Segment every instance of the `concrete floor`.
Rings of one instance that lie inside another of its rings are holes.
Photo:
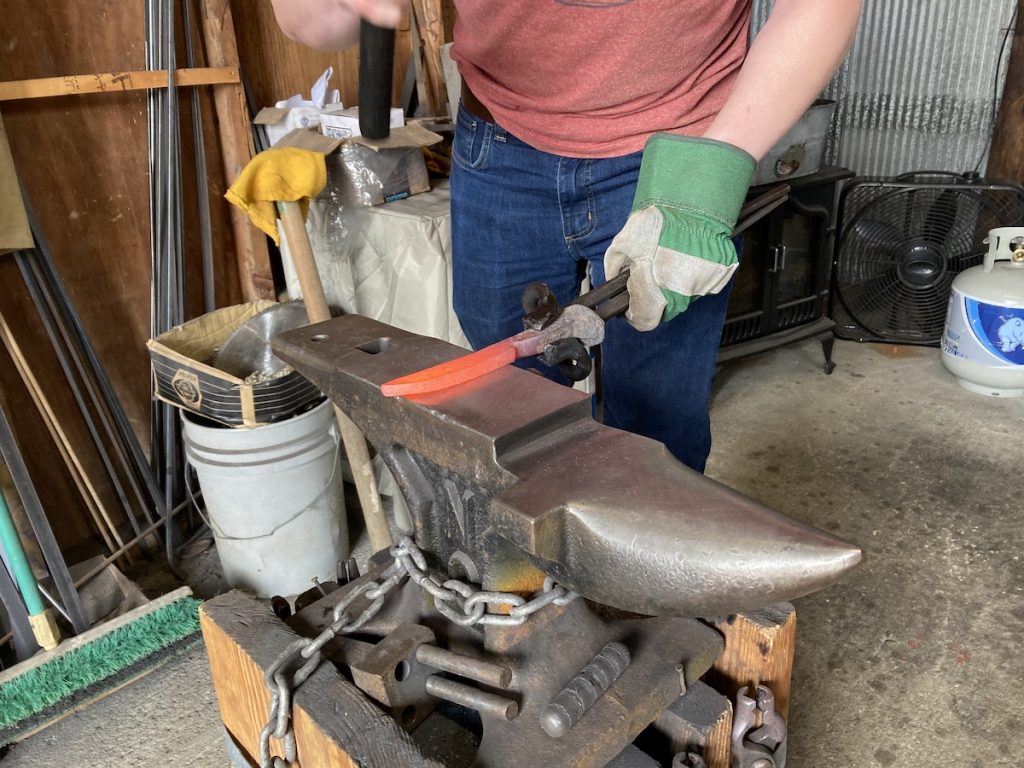
[[[722,385],[713,409],[716,442],[707,474],[784,512],[863,546],[868,562],[846,582],[797,602],[798,631],[788,764],[791,768],[948,765],[963,768],[1024,765],[1024,698],[1011,690],[1024,674],[1024,515],[1020,458],[1024,445],[1024,399],[992,400],[963,390],[947,375],[935,350],[840,343],[836,348],[837,369],[830,378],[817,371],[818,347],[808,343],[742,362]]]
[[[868,562],[844,583],[797,602],[799,621],[788,768],[913,768],[940,764],[969,768],[1024,765],[1024,698],[1015,687],[1024,676],[1024,583],[1020,453],[1024,447],[1024,400],[991,400],[962,391],[941,367],[936,350],[836,343],[836,373],[823,375],[818,344],[807,342],[726,366],[720,377],[713,412],[715,443],[707,474],[793,516],[862,545]],[[178,765],[219,766],[227,765],[204,653],[198,648],[168,663],[161,670],[16,746],[4,759],[4,767],[59,765],[69,768]]]

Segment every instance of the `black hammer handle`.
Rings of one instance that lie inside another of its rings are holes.
[[[359,97],[359,124],[361,134],[371,139],[383,139],[388,137],[389,132],[395,35],[394,29],[377,26],[363,19],[360,28]]]

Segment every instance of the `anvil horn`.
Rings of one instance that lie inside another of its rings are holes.
[[[492,523],[497,531],[519,546],[542,569],[561,584],[605,604],[649,615],[714,616],[793,599],[827,587],[862,560],[860,549],[770,509],[682,465],[659,442],[597,426],[559,449],[556,455],[532,457],[528,479],[499,494],[492,503]]]
[[[861,549],[778,513],[678,463],[660,443],[598,424],[591,418],[589,396],[511,366],[449,390],[415,398],[387,398],[380,393],[380,384],[466,352],[443,341],[417,336],[360,316],[347,316],[280,335],[273,343],[274,353],[308,377],[351,417],[395,470],[415,519],[417,540],[442,568],[458,555],[473,562],[486,589],[515,589],[530,565],[595,602],[646,615],[711,616],[788,601],[830,585],[862,560]]]

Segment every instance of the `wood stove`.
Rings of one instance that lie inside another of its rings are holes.
[[[822,343],[826,373],[831,373],[834,367],[831,358],[834,322],[825,315],[827,311],[835,227],[835,203],[840,182],[855,175],[851,170],[838,167],[825,167],[816,173],[787,181],[791,188],[789,200],[744,233],[740,266],[736,274],[721,342],[719,362],[759,353],[806,338],[817,337]],[[763,193],[768,187],[751,188],[751,196]]]

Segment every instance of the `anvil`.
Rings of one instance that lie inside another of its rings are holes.
[[[593,419],[590,396],[511,365],[448,390],[422,396],[387,398],[380,393],[380,384],[466,353],[447,342],[410,333],[355,314],[282,334],[273,341],[274,352],[321,388],[363,431],[391,469],[408,502],[417,541],[434,567],[496,591],[529,592],[539,589],[545,576],[597,603],[645,616],[695,617],[720,615],[791,600],[828,586],[861,561],[861,549],[790,518],[682,465],[658,442],[599,424]]]

